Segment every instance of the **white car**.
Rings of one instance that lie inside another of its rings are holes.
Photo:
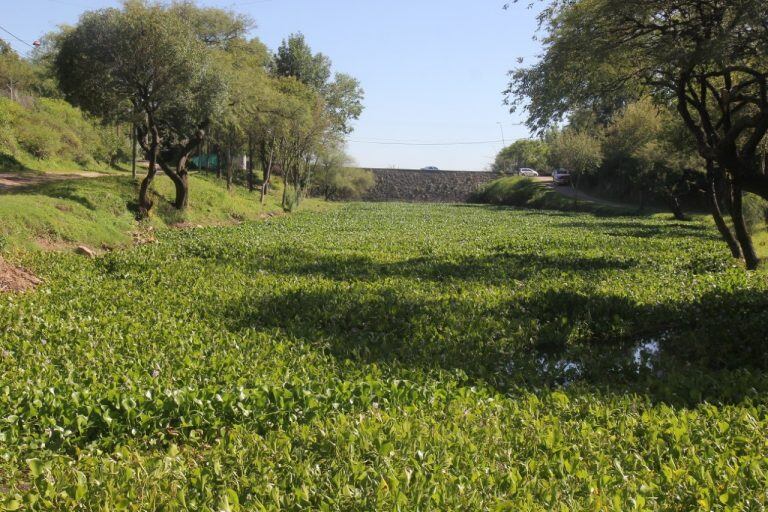
[[[539,173],[536,171],[532,169],[528,168],[522,168],[518,171],[520,175],[526,177],[538,177]]]
[[[421,168],[422,171],[436,171],[440,170],[436,167],[434,166],[429,166]]]
[[[565,185],[570,183],[571,178],[570,174],[567,170],[563,169],[556,169],[552,174],[552,178],[554,185]]]

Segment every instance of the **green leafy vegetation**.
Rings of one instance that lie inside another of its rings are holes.
[[[21,261],[45,280],[36,292],[0,297],[0,505],[8,510],[552,510],[758,510],[766,505],[768,403],[766,398],[768,282],[764,271],[748,272],[736,266],[713,228],[704,223],[615,218],[481,206],[350,204],[319,214],[301,213],[234,227],[161,231],[158,242],[92,259],[49,253],[27,255]],[[656,342],[660,352],[641,349]]]
[[[81,168],[103,168],[128,155],[127,140],[115,134],[116,127],[102,126],[87,117],[78,109],[61,100],[44,98],[28,98],[27,106],[0,95],[0,171],[32,169],[55,170],[59,168],[69,170]]]

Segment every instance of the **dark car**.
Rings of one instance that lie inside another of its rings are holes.
[[[556,169],[552,174],[552,178],[554,185],[565,185],[570,184],[571,179],[571,175],[567,170],[563,169]]]

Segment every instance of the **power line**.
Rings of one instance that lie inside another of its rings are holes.
[[[348,142],[365,144],[386,145],[420,146],[450,146],[473,145],[496,144],[502,143],[502,140],[476,141],[449,142],[429,143],[398,141],[376,141],[354,140],[350,140]]]
[[[32,48],[35,46],[25,41],[6,29],[2,26],[0,26],[0,30],[4,31],[18,41]]]

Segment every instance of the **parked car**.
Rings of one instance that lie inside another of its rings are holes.
[[[571,177],[569,171],[562,169],[557,169],[552,173],[552,177],[554,185],[565,185],[570,184]]]
[[[436,167],[434,166],[429,166],[421,168],[422,171],[436,171],[440,170]]]
[[[518,171],[520,175],[526,177],[538,177],[539,173],[536,171],[532,169],[528,168],[522,168]]]

